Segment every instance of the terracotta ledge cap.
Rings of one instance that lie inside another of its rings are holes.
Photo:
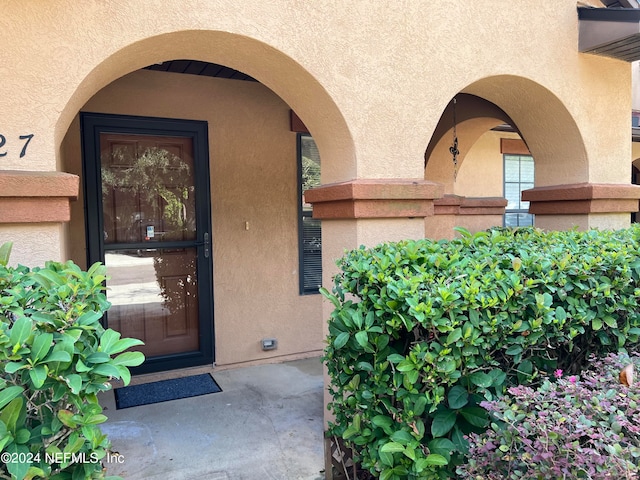
[[[505,207],[509,203],[505,198],[501,197],[465,197],[463,202],[461,206],[464,208],[473,208],[477,207],[481,208],[494,207]]]
[[[441,207],[460,206],[461,205],[465,198],[466,197],[453,194],[447,194],[442,197],[434,200],[434,206],[439,207],[443,206]]]
[[[530,202],[529,212],[538,215],[557,215],[603,213],[622,213],[639,211],[640,186],[628,184],[603,184],[581,183],[575,184],[550,186],[533,188],[522,192],[522,200]]]
[[[435,215],[457,215],[461,214],[470,215],[499,215],[504,214],[505,208],[507,204],[507,200],[502,197],[467,197],[449,194],[442,198],[434,200]]]
[[[0,224],[22,223],[65,222],[70,221],[70,200],[77,199],[79,188],[79,176],[61,172],[49,172],[0,170]]]
[[[66,197],[70,199],[77,199],[79,188],[79,176],[63,172],[51,171],[47,172],[6,170],[0,170],[0,197]]]
[[[305,201],[313,204],[313,217],[323,219],[387,218],[411,218],[431,216],[434,210],[433,200],[442,196],[445,187],[440,184],[421,179],[360,179],[344,182],[324,185],[305,192]]]
[[[438,183],[417,179],[359,179],[343,182],[324,185],[305,192],[305,200],[310,203],[334,202],[344,200],[431,200],[441,197],[444,191],[444,186]]]
[[[559,185],[540,187],[522,191],[522,200],[536,202],[565,201],[599,199],[640,199],[640,186],[628,184],[609,184],[587,183],[579,183],[577,184]]]

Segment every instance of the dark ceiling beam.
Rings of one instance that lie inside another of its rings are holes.
[[[151,65],[143,68],[148,70],[163,71],[177,73],[190,74],[237,80],[252,81],[256,81],[255,79],[241,72],[225,66],[201,61],[177,59],[163,62],[163,63]]]
[[[630,62],[640,60],[640,9],[634,8],[594,8],[578,7],[579,25],[579,51],[583,53],[589,53],[618,59]]]

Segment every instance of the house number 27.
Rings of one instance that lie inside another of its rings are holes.
[[[34,134],[30,134],[26,135],[20,135],[18,138],[24,142],[19,156],[21,158],[25,156],[27,148],[31,140],[34,136]],[[8,153],[7,151],[3,151],[6,147],[7,140],[4,135],[0,134],[0,157],[5,157]]]

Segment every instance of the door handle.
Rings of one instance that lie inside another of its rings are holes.
[[[205,258],[209,258],[210,254],[210,245],[209,234],[210,233],[206,232],[204,234],[204,254]]]
[[[210,244],[209,233],[205,232],[203,236],[203,241],[195,243],[195,246],[200,247],[204,247],[203,251],[204,255],[205,258],[209,258],[210,254]]]

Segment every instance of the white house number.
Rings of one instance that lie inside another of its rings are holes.
[[[18,139],[23,142],[19,157],[21,158],[26,155],[27,148],[31,140],[34,136],[34,134],[29,134],[27,135],[20,135]],[[7,145],[7,140],[4,135],[0,134],[0,157],[5,157],[8,153],[7,148],[9,148]]]

